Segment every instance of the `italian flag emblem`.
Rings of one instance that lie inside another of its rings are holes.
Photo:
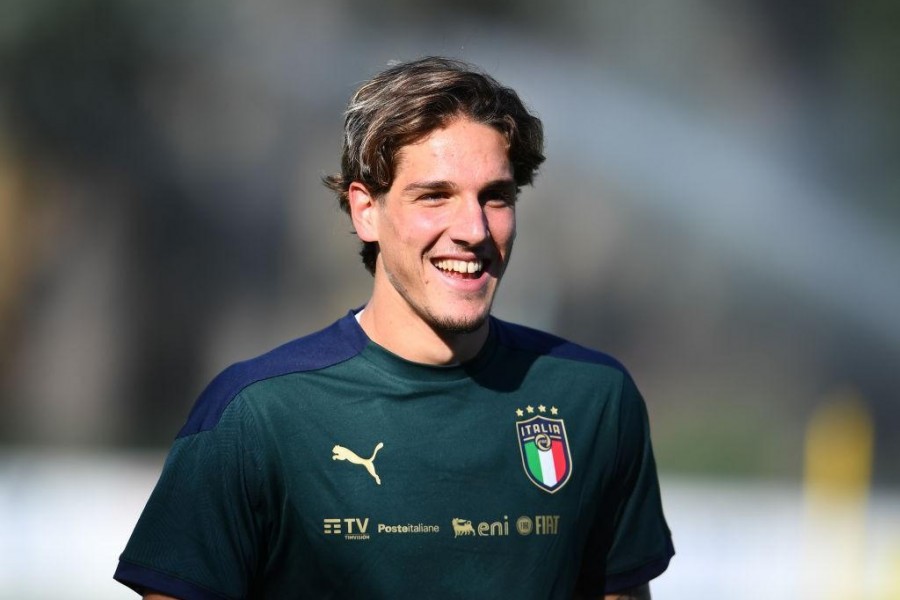
[[[562,419],[538,415],[523,421],[517,421],[516,426],[520,450],[525,473],[536,486],[549,493],[554,493],[564,486],[570,478],[572,470],[572,462],[564,423]],[[517,414],[524,416],[523,410],[517,410]],[[533,412],[533,407],[529,407],[529,412]]]

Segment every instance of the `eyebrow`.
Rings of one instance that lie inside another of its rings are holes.
[[[452,181],[442,180],[436,180],[434,181],[421,181],[410,183],[402,189],[404,193],[429,190],[442,189],[456,189],[457,186]]]
[[[403,188],[403,193],[433,190],[456,190],[458,186],[454,182],[446,180],[436,180],[432,181],[424,181],[412,182]],[[483,186],[481,190],[486,190],[504,188],[514,191],[517,189],[517,185],[513,178],[503,178],[491,181]]]

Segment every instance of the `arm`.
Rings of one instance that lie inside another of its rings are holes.
[[[148,592],[143,595],[143,600],[178,600],[170,596],[160,594],[153,592]]]

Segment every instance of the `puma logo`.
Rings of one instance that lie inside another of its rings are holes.
[[[367,459],[359,457],[356,453],[349,449],[339,445],[335,445],[332,449],[333,453],[332,460],[345,460],[351,463],[364,466],[368,472],[375,480],[376,484],[381,485],[381,480],[375,470],[374,460],[379,450],[383,447],[383,443],[379,442],[375,447],[371,457]]]

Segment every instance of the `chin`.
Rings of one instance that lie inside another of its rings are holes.
[[[475,332],[483,326],[487,319],[488,311],[483,314],[462,316],[446,316],[440,317],[434,316],[429,320],[432,327],[435,331],[448,334],[466,334]]]

